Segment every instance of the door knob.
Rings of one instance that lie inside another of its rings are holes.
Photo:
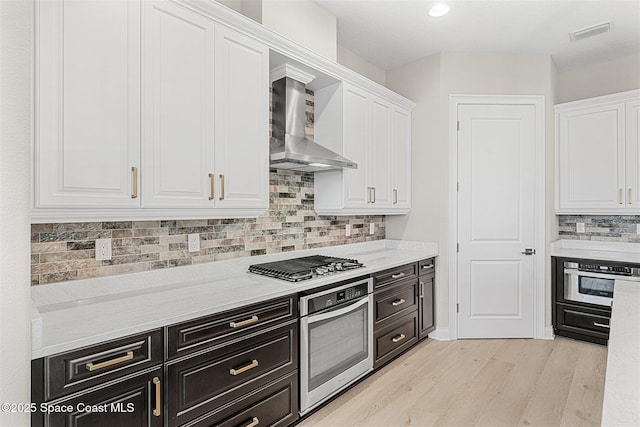
[[[521,254],[528,255],[532,255],[536,253],[535,249],[525,249],[525,251],[523,252],[521,252]]]

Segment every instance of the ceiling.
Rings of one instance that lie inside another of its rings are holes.
[[[558,70],[567,70],[640,52],[640,0],[441,0],[450,6],[450,13],[440,18],[430,18],[426,9],[437,2],[429,0],[313,0],[338,18],[338,43],[380,68],[387,70],[439,52],[477,52],[539,54],[551,54]],[[613,31],[571,43],[567,33],[613,20]]]

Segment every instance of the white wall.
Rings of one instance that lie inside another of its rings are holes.
[[[30,216],[29,206],[30,136],[31,50],[33,14],[31,1],[2,0],[0,4],[0,403],[30,403],[30,358],[31,352],[30,309]],[[29,413],[11,413],[0,411],[0,426],[29,426]]]
[[[386,83],[386,71],[367,61],[365,59],[344,47],[338,44],[337,49],[337,62],[354,71],[384,86]]]
[[[288,38],[333,61],[337,61],[337,18],[333,15],[310,0],[262,0],[262,24]]]
[[[438,327],[448,327],[448,288],[449,249],[448,234],[450,223],[448,183],[448,120],[449,94],[545,95],[546,148],[547,220],[553,217],[553,63],[548,55],[487,54],[465,53],[441,53],[386,72],[386,81],[389,88],[415,101],[417,105],[412,117],[412,177],[413,181],[412,210],[407,216],[387,217],[387,236],[394,239],[425,240],[437,241],[440,246],[436,283],[436,322]],[[550,273],[547,272],[547,306],[546,325],[551,325],[550,304]],[[547,246],[556,236],[547,231]]]
[[[558,72],[556,84],[556,98],[555,103],[561,103],[598,96],[631,90],[640,88],[640,55],[630,55],[613,60],[584,67]]]

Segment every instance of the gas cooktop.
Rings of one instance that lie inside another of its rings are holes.
[[[248,268],[250,272],[289,281],[296,282],[348,270],[365,267],[356,260],[318,255],[309,256],[273,262],[252,265]]]

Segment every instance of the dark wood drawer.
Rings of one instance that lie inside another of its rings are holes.
[[[253,425],[262,426],[287,426],[298,420],[298,376],[295,372],[255,390],[226,406],[185,425],[182,427],[207,427],[211,426],[230,427]]]
[[[169,392],[167,407],[168,426],[173,427],[188,422],[226,404],[248,392],[296,369],[298,361],[298,334],[297,321],[295,320],[286,325],[250,335],[217,349],[200,353],[175,363],[167,365],[167,384]]]
[[[418,262],[418,267],[419,275],[423,275],[433,273],[435,270],[435,258],[431,258],[429,259],[423,260]]]
[[[44,387],[42,396],[45,401],[75,392],[88,387],[148,368],[163,362],[163,337],[162,330],[157,330],[150,332],[136,335],[44,358],[44,367],[45,377],[34,379],[34,381],[47,381],[43,379],[48,377],[48,384],[33,384],[35,391]]]
[[[403,280],[414,277],[417,277],[417,263],[408,264],[379,272],[372,275],[373,278],[374,288],[375,289],[394,283],[400,280]]]
[[[227,340],[296,318],[297,314],[297,297],[293,295],[273,300],[197,319],[168,327],[168,359],[222,344]]]
[[[418,340],[417,312],[415,310],[413,313],[398,319],[392,322],[386,327],[374,334],[374,351],[375,355],[374,368],[376,368],[392,359],[402,352],[415,344]]]
[[[609,333],[610,313],[604,310],[588,309],[590,308],[561,304],[557,304],[556,318],[556,328],[562,331],[584,334],[603,339],[608,339]]]
[[[127,378],[104,387],[66,399],[57,400],[48,404],[70,409],[58,410],[47,411],[42,417],[43,425],[50,427],[163,427],[162,388],[162,369],[158,368],[149,372]],[[33,425],[41,425],[37,420]]]
[[[417,307],[417,296],[418,292],[417,285],[418,283],[416,279],[410,279],[394,285],[388,286],[379,291],[374,294],[374,316],[377,327],[382,322],[393,317],[398,317],[409,312],[414,311]]]

